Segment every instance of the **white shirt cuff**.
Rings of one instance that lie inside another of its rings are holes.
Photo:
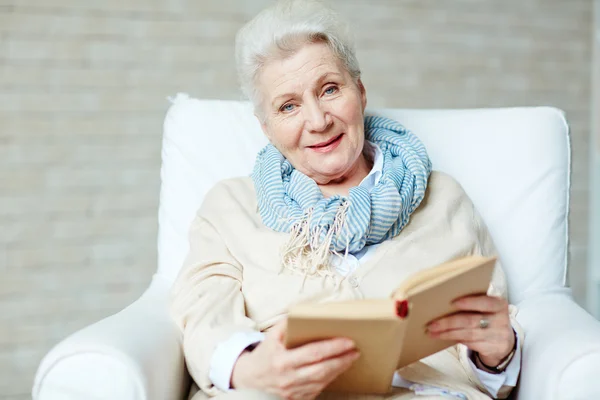
[[[230,382],[233,369],[237,360],[241,354],[247,347],[260,342],[264,339],[265,335],[260,332],[236,332],[226,340],[219,343],[214,351],[210,362],[209,377],[213,384],[219,389],[223,391],[227,391],[231,390]]]
[[[470,350],[467,352],[469,363],[474,372],[478,375],[479,379],[491,395],[496,398],[500,389],[505,385],[514,387],[518,380],[521,364],[521,350],[519,337],[516,334],[516,351],[512,359],[507,366],[507,367],[502,373],[496,374],[490,373],[486,371],[478,369],[474,362],[472,360],[472,351]]]

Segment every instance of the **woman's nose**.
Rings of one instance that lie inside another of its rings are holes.
[[[304,107],[305,113],[306,125],[308,131],[318,133],[326,131],[330,126],[332,121],[331,115],[317,102]]]

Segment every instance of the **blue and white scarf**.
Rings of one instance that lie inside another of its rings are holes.
[[[383,156],[383,172],[380,180],[370,191],[360,186],[350,188],[348,197],[337,195],[325,198],[315,181],[295,169],[273,145],[269,144],[259,152],[252,175],[256,191],[259,210],[263,223],[276,231],[290,233],[290,238],[282,252],[283,266],[307,275],[317,274],[331,275],[329,264],[329,254],[352,253],[360,251],[364,246],[380,243],[399,234],[409,221],[410,216],[419,205],[424,197],[431,168],[431,163],[424,145],[414,134],[395,121],[384,117],[366,116],[365,121],[365,139],[380,146]]]

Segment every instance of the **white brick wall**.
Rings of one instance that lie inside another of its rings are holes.
[[[38,360],[52,345],[70,333],[125,306],[142,292],[156,266],[156,213],[159,187],[160,137],[167,96],[183,90],[197,97],[239,99],[233,61],[233,38],[240,25],[267,4],[269,0],[105,0],[99,3],[75,0],[0,0],[0,274],[0,399],[27,399]],[[586,262],[592,18],[591,0],[451,0],[331,0],[332,5],[349,18],[355,31],[370,107],[475,107],[529,105],[552,105],[565,109],[572,127],[573,163],[571,278],[578,301],[584,298]]]

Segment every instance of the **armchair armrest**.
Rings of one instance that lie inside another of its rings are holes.
[[[150,286],[138,300],[120,312],[85,328],[73,334],[54,347],[41,362],[36,375],[32,394],[35,400],[109,399],[114,400],[181,400],[188,388],[188,380],[181,348],[181,334],[168,314],[168,303],[169,283],[159,276],[155,276]]]
[[[521,400],[538,399],[561,399],[578,400],[600,398],[600,380],[597,375],[600,370],[600,322],[596,320],[573,301],[567,288],[551,293],[533,296],[518,304],[519,311],[516,317],[524,329],[525,335],[520,382],[518,386],[516,398]]]

